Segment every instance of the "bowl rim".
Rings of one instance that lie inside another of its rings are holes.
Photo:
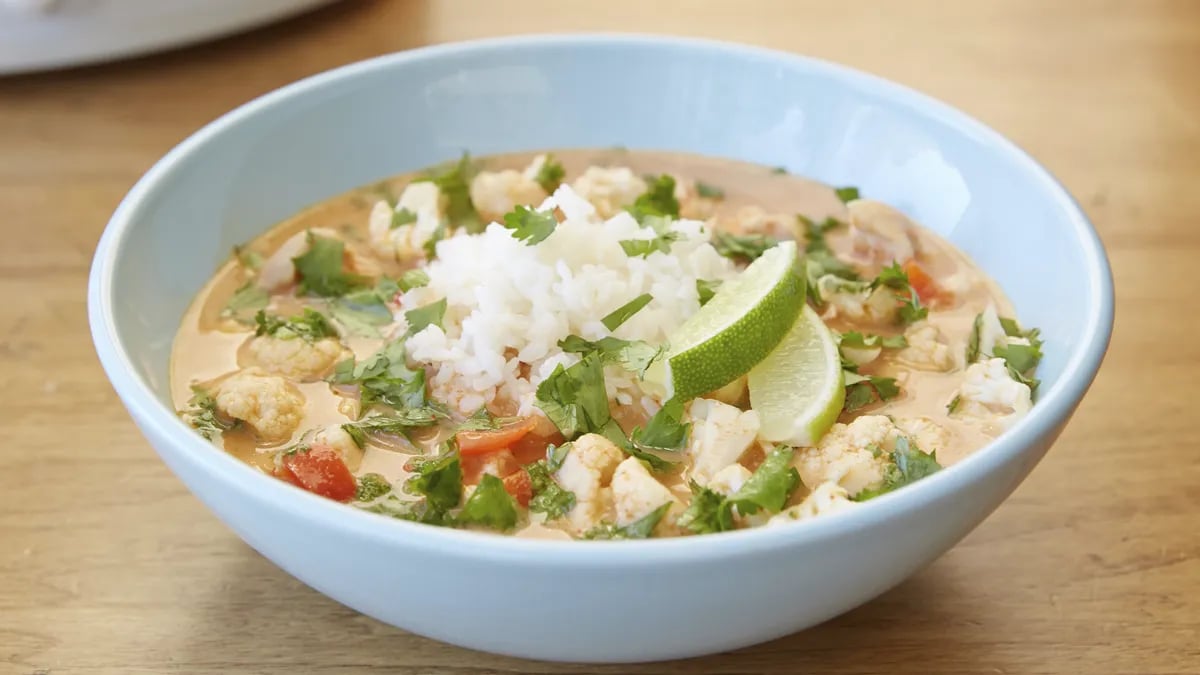
[[[876,526],[963,489],[1014,458],[1065,422],[1093,381],[1107,349],[1113,325],[1114,301],[1110,266],[1098,234],[1074,198],[1048,170],[1006,137],[960,110],[910,88],[875,75],[818,58],[744,44],[702,38],[601,32],[522,35],[446,43],[386,54],[318,73],[257,97],[214,120],[184,139],[151,167],[120,202],[98,242],[89,279],[88,314],[94,345],[111,384],[145,434],[166,438],[182,459],[244,492],[312,522],[385,545],[415,548],[465,558],[609,569],[646,561],[675,562],[733,558],[823,541]],[[145,379],[138,375],[126,346],[121,342],[114,313],[113,278],[127,235],[151,195],[185,158],[203,149],[208,140],[247,119],[340,80],[448,56],[483,56],[496,50],[553,48],[562,46],[672,48],[740,58],[753,57],[765,62],[834,77],[973,136],[1029,173],[1068,216],[1064,226],[1071,228],[1082,250],[1088,275],[1089,301],[1083,342],[1073,348],[1058,380],[1039,396],[1038,402],[1025,418],[968,457],[904,490],[889,493],[854,508],[784,527],[759,527],[701,536],[629,541],[614,544],[532,539],[439,527],[381,517],[328,500],[274,480],[208,443],[186,425],[172,408],[161,402]]]

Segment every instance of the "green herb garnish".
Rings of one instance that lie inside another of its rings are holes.
[[[936,452],[927,454],[922,451],[906,437],[898,437],[895,443],[895,449],[890,453],[893,463],[885,472],[883,483],[878,487],[864,490],[851,497],[856,501],[865,501],[908,485],[936,472],[942,468],[936,459]]]
[[[269,295],[267,291],[259,286],[253,281],[248,281],[234,292],[221,313],[222,317],[234,319],[240,323],[248,324],[253,323],[255,313],[266,308],[269,303]]]
[[[692,481],[691,485],[693,496],[691,503],[681,516],[678,525],[699,534],[726,531],[734,528],[733,509],[742,515],[749,515],[764,510],[771,513],[779,512],[800,484],[799,474],[791,464],[794,452],[792,448],[784,446],[772,450],[753,474],[735,493],[727,498]]]
[[[691,424],[682,422],[683,414],[683,403],[677,399],[670,399],[649,420],[644,427],[635,428],[630,435],[630,441],[637,449],[660,451],[677,451],[682,449],[687,439]]]
[[[720,280],[708,280],[696,279],[696,288],[700,305],[703,306],[711,299],[722,284]]]
[[[406,208],[399,208],[393,212],[390,223],[390,229],[396,229],[402,226],[414,223],[419,219],[416,213]]]
[[[355,501],[366,502],[372,501],[392,491],[392,485],[385,477],[377,473],[367,473],[357,478],[357,487],[355,497]]]
[[[535,182],[539,184],[547,194],[552,194],[561,184],[565,177],[565,170],[562,164],[551,154],[547,154],[535,178]]]
[[[610,523],[603,524],[584,533],[583,538],[591,540],[616,540],[645,539],[650,537],[656,527],[672,506],[672,502],[667,502],[636,521],[625,526],[620,527]]]
[[[674,194],[675,188],[675,178],[668,174],[663,174],[656,177],[649,177],[647,191],[638,197],[628,211],[641,223],[646,217],[653,216],[675,218],[679,217],[679,204]]]
[[[558,342],[559,348],[568,353],[587,354],[593,352],[597,352],[605,363],[614,363],[643,378],[647,369],[665,350],[665,346],[655,347],[643,341],[627,340],[609,336],[596,341],[589,341],[575,335],[571,335]]]
[[[415,335],[429,326],[433,325],[441,327],[447,305],[447,299],[443,298],[435,302],[406,312],[405,317],[409,327],[406,336]]]
[[[539,211],[519,204],[513,211],[504,215],[503,220],[504,227],[512,231],[514,237],[530,246],[536,245],[552,234],[558,223],[553,213]]]
[[[720,200],[725,198],[725,194],[724,190],[716,186],[700,181],[696,181],[696,190],[699,197]]]
[[[479,484],[467,500],[456,521],[462,524],[472,524],[503,532],[510,530],[517,524],[519,517],[518,505],[514,498],[506,491],[502,480],[491,474],[484,473]]]
[[[845,187],[834,188],[834,191],[839,200],[845,203],[856,200],[860,198],[860,190],[856,187],[849,186]]]
[[[215,398],[206,390],[199,386],[191,386],[193,394],[188,402],[189,408],[185,412],[191,424],[204,438],[211,440],[218,435],[239,426],[240,421],[227,422],[217,411]]]
[[[446,215],[453,226],[465,228],[468,233],[477,234],[483,231],[485,225],[482,221],[470,197],[470,184],[476,173],[476,169],[472,162],[468,153],[464,152],[458,161],[444,168],[439,172],[434,172],[422,180],[435,183],[446,200]]]
[[[356,364],[353,358],[337,363],[330,381],[336,384],[358,384],[363,410],[377,402],[400,410],[420,409],[427,407],[425,388],[425,371],[419,368],[414,370],[407,368],[403,342],[398,340],[383,347],[380,351]]]
[[[650,293],[644,293],[613,311],[601,319],[601,323],[610,331],[614,331],[621,325],[652,301],[653,297]]]
[[[315,235],[310,230],[307,234],[308,249],[304,254],[292,259],[296,271],[300,278],[298,293],[327,297],[341,296],[369,284],[369,280],[365,277],[345,271],[344,263],[344,243],[337,239]]]
[[[285,318],[266,314],[265,310],[259,310],[255,316],[256,329],[255,336],[268,336],[285,340],[298,338],[310,342],[329,337],[337,337],[338,333],[325,315],[310,308],[305,308],[301,315]]]
[[[718,231],[714,235],[713,245],[719,254],[727,258],[740,259],[746,262],[751,262],[760,257],[767,250],[778,244],[778,240],[762,235],[736,235]]]
[[[853,412],[875,403],[889,400],[898,396],[900,391],[895,378],[870,376],[864,376],[854,372],[844,372],[846,388],[845,402],[843,408],[844,412]]]

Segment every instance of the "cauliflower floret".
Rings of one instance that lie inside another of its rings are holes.
[[[819,485],[826,482],[836,483],[852,495],[881,483],[890,460],[889,453],[894,450],[897,437],[906,436],[923,451],[933,453],[948,446],[949,436],[947,431],[926,418],[903,418],[894,420],[880,414],[858,417],[849,424],[836,423],[814,448],[798,450],[798,471],[804,485]]]
[[[523,173],[511,169],[497,172],[483,171],[476,175],[470,186],[470,194],[471,200],[485,222],[494,221],[498,222],[517,205],[536,206],[542,203],[548,195],[541,185],[536,182],[537,173],[545,160],[544,155],[539,155]]]
[[[890,325],[895,323],[898,302],[894,291],[883,285],[871,290],[869,283],[842,279],[834,275],[824,275],[817,280],[818,295],[826,305],[822,318],[829,319],[841,316],[860,323],[875,325]]]
[[[329,447],[338,453],[351,471],[357,471],[361,464],[364,452],[355,442],[353,438],[340,424],[332,424],[319,430],[313,435],[311,444],[315,446],[319,445]]]
[[[951,414],[955,417],[969,418],[998,425],[1002,430],[1009,427],[1028,413],[1032,406],[1031,390],[1028,386],[1011,378],[1004,359],[992,358],[967,366],[964,380],[957,393],[957,404]]]
[[[241,420],[253,428],[260,438],[267,441],[284,441],[291,437],[302,419],[305,406],[305,397],[283,377],[269,374],[260,368],[247,368],[236,373],[220,383],[214,396],[217,409],[227,416]]]
[[[757,206],[747,206],[738,209],[731,220],[723,222],[724,229],[736,234],[753,235],[764,235],[778,239],[793,239],[797,237],[796,217],[791,214],[779,212],[769,212]]]
[[[833,482],[826,482],[817,486],[802,502],[784,510],[767,520],[767,525],[776,525],[811,518],[841,510],[854,507],[858,504],[850,499],[850,495],[845,488]]]
[[[632,204],[647,188],[646,182],[628,167],[610,167],[591,166],[571,183],[571,188],[594,206],[602,218],[610,218]]]
[[[615,470],[624,458],[624,453],[609,440],[597,434],[587,434],[575,440],[555,476],[559,484],[565,489],[575,494],[576,504],[566,513],[566,520],[576,532],[583,532],[597,525],[607,518],[612,509],[612,492],[609,488]]]
[[[700,194],[699,183],[694,180],[676,175],[674,195],[680,206],[680,216],[685,219],[706,220],[712,216],[716,208],[720,196],[716,195],[705,196]]]
[[[426,181],[410,183],[402,192],[394,209],[385,201],[377,202],[369,215],[368,228],[371,246],[383,255],[392,256],[401,261],[424,257],[425,245],[444,224],[442,216],[441,193],[436,184]]]
[[[694,399],[688,408],[688,417],[692,424],[692,429],[687,442],[687,451],[693,458],[691,477],[701,484],[706,484],[719,471],[732,464],[736,463],[755,439],[759,429],[759,417],[753,410],[743,411],[733,406],[710,399]]]
[[[889,205],[873,200],[858,199],[848,203],[850,235],[855,255],[861,260],[877,265],[887,265],[894,262],[903,263],[913,258],[915,253],[911,234],[915,229],[915,225],[905,215]]]
[[[897,358],[901,363],[916,369],[946,372],[955,369],[958,365],[958,355],[960,350],[952,348],[949,340],[936,325],[923,321],[909,327],[905,333],[908,346],[898,352]]]
[[[746,481],[752,476],[752,472],[740,464],[734,463],[715,473],[705,487],[726,497],[730,496],[739,490]]]
[[[314,381],[323,377],[335,364],[349,353],[336,338],[323,338],[312,342],[298,337],[280,338],[264,335],[251,338],[239,355],[239,366],[257,366],[267,372],[298,381]]]
[[[675,523],[684,508],[672,492],[652,476],[641,461],[633,457],[629,457],[620,463],[613,474],[611,487],[615,509],[616,523],[621,526],[626,526],[646,516],[664,504],[670,503],[671,507],[654,529],[657,536],[668,536],[681,532]]]

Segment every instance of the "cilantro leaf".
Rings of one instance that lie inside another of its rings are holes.
[[[665,346],[655,347],[643,341],[629,340],[608,336],[594,342],[586,340],[576,335],[571,335],[559,341],[558,345],[564,352],[586,354],[592,352],[598,352],[605,364],[614,363],[642,378],[652,362],[665,352]]]
[[[679,526],[697,534],[706,534],[732,530],[735,526],[731,504],[720,494],[693,481],[690,484],[692,499],[677,522]]]
[[[513,497],[506,491],[502,480],[491,474],[484,473],[479,484],[467,500],[457,519],[459,523],[480,525],[494,530],[503,531],[511,530],[517,523],[519,517],[518,506]]]
[[[390,222],[389,229],[396,229],[402,226],[415,223],[418,218],[416,213],[406,208],[399,208],[394,211]]]
[[[1003,330],[1008,337],[1026,337],[1026,333],[1021,329],[1019,324],[1015,319],[1003,317],[998,317]]]
[[[841,334],[839,340],[841,345],[854,348],[863,348],[868,349],[878,347],[892,349],[900,349],[908,346],[906,338],[902,335],[884,336],[873,334],[865,334],[858,331],[851,331]]]
[[[678,218],[680,205],[674,194],[676,184],[674,177],[668,174],[663,174],[648,180],[649,185],[646,192],[639,196],[628,210],[641,223],[647,216],[654,216]]]
[[[762,255],[765,251],[778,244],[778,240],[762,235],[735,235],[717,230],[714,234],[713,246],[720,255],[733,259],[740,259],[746,262],[752,262]]]
[[[468,233],[475,234],[482,232],[485,227],[470,197],[470,184],[476,173],[476,169],[472,162],[468,153],[464,152],[458,161],[430,174],[422,180],[435,183],[446,200],[446,215],[453,226],[465,228]]]
[[[230,318],[244,324],[253,323],[255,312],[265,309],[269,303],[269,295],[267,291],[259,286],[253,281],[248,281],[238,288],[230,298],[221,312],[221,317]]]
[[[392,414],[384,414],[367,417],[354,422],[342,424],[341,427],[353,436],[355,432],[362,434],[369,432],[376,432],[406,434],[409,429],[436,425],[445,416],[441,412],[430,407],[401,409]]]
[[[539,211],[519,204],[514,210],[504,215],[502,225],[512,231],[514,237],[530,246],[536,245],[552,234],[558,223],[553,213]]]
[[[412,289],[428,285],[430,279],[427,273],[422,269],[417,268],[408,270],[402,274],[397,283],[399,291],[407,292]]]
[[[257,252],[243,245],[238,245],[233,248],[234,256],[242,267],[248,270],[256,270],[260,269],[264,261],[263,256]]]
[[[310,342],[329,337],[338,337],[338,332],[323,314],[310,308],[305,308],[301,315],[285,318],[265,314],[265,310],[259,310],[255,317],[256,329],[255,336],[268,336],[285,340],[298,338]]]
[[[895,443],[895,448],[890,454],[893,462],[885,472],[883,483],[879,487],[863,490],[852,497],[856,501],[865,501],[908,485],[942,469],[936,458],[936,453],[924,453],[908,437],[898,437]]]
[[[601,319],[601,323],[610,331],[614,331],[621,325],[652,301],[653,297],[650,293],[644,293],[618,308]]]
[[[800,484],[799,474],[791,464],[794,452],[791,447],[781,446],[771,451],[749,479],[728,500],[743,515],[750,515],[762,510],[775,513],[781,510],[791,495]]]
[[[845,187],[834,188],[834,191],[839,200],[845,203],[856,200],[860,198],[860,190],[856,187],[849,186]]]
[[[875,403],[889,400],[898,396],[900,390],[894,378],[887,377],[865,376],[852,372],[844,373],[846,389],[845,401],[843,409],[846,412],[853,412]]]
[[[975,362],[979,358],[981,351],[981,337],[983,326],[983,313],[979,313],[974,319],[967,343],[965,353],[966,363],[970,364]]]
[[[461,463],[457,451],[451,451],[437,457],[428,458],[416,463],[414,475],[405,483],[405,488],[408,493],[425,497],[426,511],[421,518],[422,522],[428,522],[436,524],[449,524],[451,520],[448,515],[448,510],[457,507],[462,497],[463,488]]]
[[[696,279],[696,287],[700,306],[704,306],[711,299],[722,284],[720,280],[708,280]]]
[[[547,154],[534,180],[543,188],[547,194],[551,194],[560,186],[565,177],[565,170],[562,164],[555,158],[553,154]]]
[[[204,388],[197,386],[192,386],[193,395],[188,402],[189,408],[185,412],[192,426],[205,438],[210,440],[224,432],[239,426],[240,422],[236,420],[229,422],[217,412],[215,398]]]
[[[947,413],[951,414],[955,413],[961,404],[961,395],[955,395],[953,399],[946,405]]]
[[[636,427],[631,434],[630,442],[640,450],[679,451],[684,445],[691,427],[691,423],[683,423],[683,403],[677,399],[671,399],[665,403],[655,415],[651,417],[644,427]]]
[[[348,272],[344,269],[344,244],[340,240],[316,235],[309,231],[307,235],[308,249],[305,253],[292,259],[296,271],[300,278],[298,293],[326,297],[342,296],[369,283],[366,277]]]
[[[786,175],[789,173],[788,169],[782,166],[777,166],[770,169],[770,173],[777,175]]]
[[[426,260],[433,260],[436,256],[436,244],[446,238],[446,227],[444,222],[439,222],[435,229],[422,246]]]
[[[365,289],[353,292],[330,302],[330,312],[333,318],[345,328],[348,333],[365,337],[380,337],[379,327],[392,323],[393,315],[386,303],[386,289],[396,284],[390,280],[382,279],[375,289]]]
[[[584,533],[583,538],[594,540],[615,540],[644,539],[650,537],[656,527],[673,504],[670,501],[655,509],[645,516],[625,526],[620,527],[610,523],[601,525]]]
[[[897,310],[897,321],[904,325],[914,323],[928,316],[928,309],[922,306],[918,294],[911,286],[907,274],[898,263],[893,262],[893,264],[882,269],[879,275],[871,284],[871,288],[887,287],[896,291],[896,299],[902,303]]]
[[[724,190],[716,186],[700,181],[696,181],[696,190],[699,197],[719,200],[724,199],[725,195]]]
[[[820,294],[818,282],[820,278],[829,275],[849,281],[858,281],[859,275],[850,265],[835,256],[824,237],[827,232],[843,225],[840,221],[829,217],[819,223],[799,214],[796,219],[803,226],[806,244],[804,265],[808,282],[808,292],[811,299],[818,304],[824,301]]]
[[[528,507],[530,511],[544,513],[549,521],[561,517],[574,506],[576,499],[575,494],[561,487],[553,477],[552,472],[557,470],[558,466],[552,466],[552,457],[534,463],[526,467],[531,481],[533,496],[530,501]],[[570,448],[567,444],[560,448]],[[561,459],[557,465],[561,466]]]
[[[500,425],[485,405],[481,407],[470,416],[456,426],[455,432],[464,431],[487,431],[499,429]]]
[[[367,473],[357,478],[357,487],[355,497],[355,501],[366,502],[372,501],[392,491],[392,485],[385,477],[377,473]]]
[[[412,370],[407,367],[403,342],[398,340],[384,346],[380,351],[358,363],[352,358],[340,362],[335,366],[331,382],[335,384],[358,384],[363,410],[376,403],[381,403],[400,410],[426,408],[425,381],[425,371],[421,369]]]
[[[443,298],[435,302],[406,312],[405,317],[409,327],[406,336],[412,336],[431,325],[441,326],[447,306],[447,299]]]
[[[618,242],[628,257],[647,257],[655,252],[670,253],[670,245],[679,238],[678,233],[671,232],[664,235],[646,239],[632,239],[622,240]]]
[[[611,415],[604,380],[602,360],[598,353],[593,352],[584,356],[581,361],[565,369],[560,363],[551,374],[538,385],[536,392],[536,404],[558,428],[567,440],[571,440],[584,433],[601,431],[611,419]]]

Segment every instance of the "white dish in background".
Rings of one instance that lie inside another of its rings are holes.
[[[179,47],[269,23],[329,3],[334,0],[0,0],[0,75],[84,65]]]
[[[123,403],[164,461],[205,504],[251,546],[313,588],[365,614],[422,635],[480,650],[563,661],[624,662],[697,656],[769,640],[829,619],[885,592],[943,553],[974,528],[1014,490],[1056,439],[1096,375],[1111,333],[1114,297],[1108,263],[1097,235],[1071,197],[1042,167],[996,132],[943,104],[882,79],[821,61],[749,47],[663,36],[524,36],[396,53],[323,73],[257,99],[203,128],[157,163],[123,200],[98,245],[89,286],[90,323],[99,358]],[[1038,402],[1030,413],[986,447],[917,483],[843,511],[789,525],[679,538],[604,543],[519,539],[386,519],[294,488],[213,447],[174,413],[167,382],[172,339],[191,300],[233,248],[306,206],[372,181],[456,157],[464,147],[480,155],[548,148],[616,146],[690,152],[773,165],[834,185],[857,185],[873,197],[896,206],[964,250],[1004,288],[1026,323],[1040,327],[1045,341]],[[914,621],[927,624],[937,618],[914,608]],[[1012,565],[1036,566],[1046,561],[1016,560]]]

